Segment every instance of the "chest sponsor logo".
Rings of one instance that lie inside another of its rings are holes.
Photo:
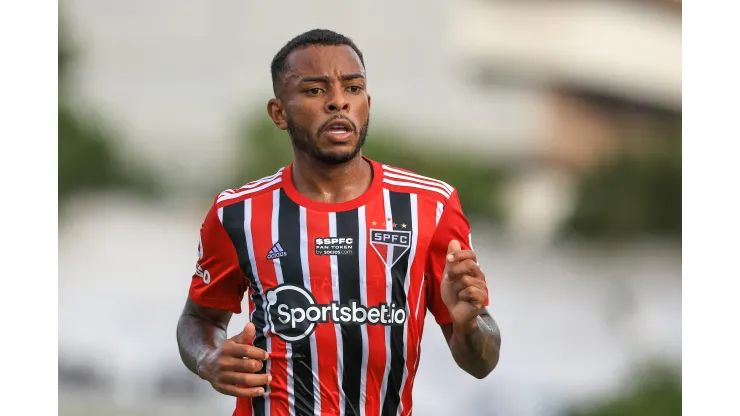
[[[310,336],[318,323],[331,323],[347,325],[363,325],[368,324],[388,326],[396,326],[403,325],[407,318],[405,309],[397,307],[395,303],[382,303],[376,306],[368,307],[363,305],[358,301],[350,301],[346,306],[334,300],[328,304],[318,304],[313,295],[302,287],[288,284],[282,284],[265,292],[268,304],[268,316],[271,332],[286,342],[294,342],[302,340]]]
[[[387,267],[392,268],[395,264],[409,249],[411,245],[411,231],[393,230],[370,229],[370,244],[383,261]]]
[[[347,238],[343,237],[321,237],[314,240],[315,248],[315,254],[320,256],[341,255],[353,255],[355,252],[355,241],[352,237]]]

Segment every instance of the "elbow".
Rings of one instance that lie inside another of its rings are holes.
[[[485,378],[496,368],[499,361],[498,349],[492,357],[484,358],[479,364],[471,368],[471,367],[465,369],[469,374],[477,379],[481,380]]]
[[[474,377],[479,380],[483,380],[484,379],[495,369],[496,365],[496,363],[491,364],[493,365],[489,365],[484,367],[480,367],[472,371],[468,371],[468,373]]]

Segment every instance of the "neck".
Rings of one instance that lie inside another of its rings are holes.
[[[370,186],[373,174],[371,165],[362,158],[360,154],[348,162],[337,165],[329,165],[322,163],[307,155],[296,152],[295,158],[292,169],[292,180],[295,187],[301,194],[310,199],[325,203],[343,203],[354,199],[362,195]]]

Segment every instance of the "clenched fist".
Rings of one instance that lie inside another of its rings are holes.
[[[263,361],[268,359],[267,352],[250,344],[255,335],[255,328],[253,323],[247,323],[243,332],[227,340],[217,349],[206,356],[200,364],[198,370],[199,376],[210,383],[214,389],[223,394],[239,397],[252,397],[264,394],[263,386],[268,385],[272,377],[268,374],[255,374],[263,368]]]
[[[453,240],[449,243],[445,267],[441,284],[441,296],[450,313],[454,326],[461,328],[475,328],[477,318],[487,303],[488,297],[485,276],[478,265],[475,253],[471,250],[462,250],[459,241]]]

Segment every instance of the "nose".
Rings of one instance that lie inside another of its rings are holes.
[[[340,111],[347,111],[349,107],[349,101],[345,95],[345,93],[341,86],[336,87],[331,89],[331,93],[327,94],[326,108],[327,112],[332,113]]]

